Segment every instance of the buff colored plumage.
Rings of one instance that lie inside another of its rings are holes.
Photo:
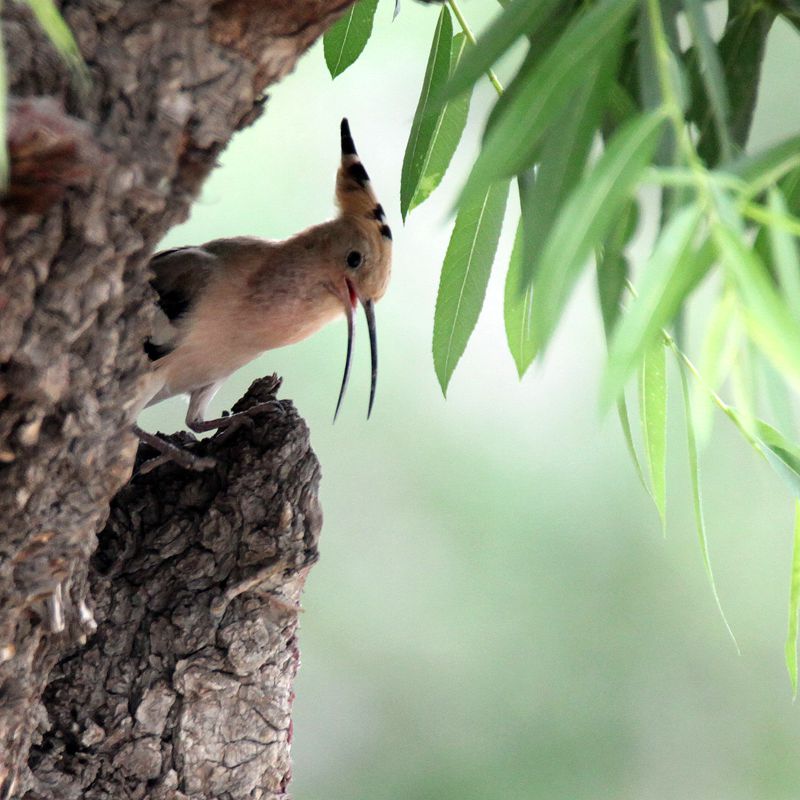
[[[351,137],[347,120],[341,121],[341,163],[336,177],[336,194],[340,214],[334,219],[307,229],[282,242],[249,237],[218,239],[197,247],[183,247],[156,254],[151,261],[158,304],[152,335],[144,346],[154,363],[143,404],[148,406],[178,394],[188,393],[190,401],[185,423],[196,432],[230,425],[238,415],[205,421],[206,407],[217,390],[230,375],[265,351],[299,342],[344,312],[349,326],[345,369],[336,410],[338,414],[349,376],[357,301],[363,306],[369,327],[373,369],[369,408],[371,412],[374,396],[378,362],[373,307],[387,289],[391,265],[391,233]]]

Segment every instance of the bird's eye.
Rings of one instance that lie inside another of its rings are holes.
[[[359,252],[354,250],[349,252],[346,259],[347,264],[349,267],[354,269],[360,266],[362,262],[362,254]]]

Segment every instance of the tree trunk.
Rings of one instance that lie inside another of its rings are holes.
[[[290,680],[296,667],[295,607],[306,566],[314,560],[320,521],[316,505],[317,468],[303,424],[288,406],[257,419],[253,428],[207,445],[220,466],[207,474],[184,473],[170,464],[137,479],[120,493],[96,555],[92,557],[113,496],[129,477],[137,443],[127,429],[146,364],[142,351],[152,307],[146,261],[165,231],[187,216],[189,204],[234,131],[252,122],[262,110],[264,88],[292,69],[298,57],[351,0],[135,0],[73,0],[61,6],[90,70],[91,84],[78,89],[24,5],[2,4],[11,97],[9,128],[11,178],[0,212],[0,729],[0,797],[275,797],[284,791],[288,777]],[[269,381],[251,388],[256,397],[275,388]]]
[[[300,658],[295,639],[300,593],[308,566],[315,562],[321,517],[317,500],[319,468],[308,441],[308,431],[289,402],[283,402],[269,414],[256,417],[254,427],[192,445],[192,451],[215,458],[219,465],[211,474],[191,472],[170,463],[136,478],[118,493],[87,574],[97,630],[88,643],[62,659],[50,675],[44,698],[49,728],[31,750],[33,779],[25,798],[46,800],[197,797],[282,798],[290,777],[291,685]],[[236,409],[274,398],[278,380],[257,381]],[[76,620],[74,638],[81,640],[80,620]]]

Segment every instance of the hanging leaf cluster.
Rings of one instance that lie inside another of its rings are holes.
[[[458,146],[475,84],[488,78],[498,95],[483,132],[480,151],[461,190],[449,245],[443,259],[433,327],[433,364],[444,393],[480,315],[492,269],[502,225],[513,224],[517,232],[505,277],[504,316],[509,350],[520,376],[547,351],[578,281],[592,269],[609,351],[600,387],[601,408],[615,407],[637,472],[666,524],[668,352],[676,359],[684,403],[696,522],[705,566],[717,603],[701,503],[700,454],[709,437],[715,406],[800,498],[800,453],[792,410],[792,394],[800,385],[800,134],[756,153],[747,149],[768,38],[778,16],[800,31],[800,13],[792,2],[729,0],[723,29],[714,35],[704,0],[502,0],[495,19],[476,41],[456,0],[449,0],[438,12],[424,79],[403,162],[400,195],[403,219],[437,189]],[[795,546],[787,661],[794,688],[797,683],[796,640],[800,554]],[[527,52],[505,90],[492,70],[501,57],[521,42]],[[696,322],[690,313],[693,296],[713,274],[714,307]],[[654,229],[648,258],[633,271],[629,253],[631,241]],[[351,35],[346,53],[326,55],[332,75],[336,64],[354,61],[368,36]],[[625,388],[637,385],[641,436],[634,436]],[[360,0],[339,27],[374,14],[376,3]],[[505,220],[512,186],[519,194],[519,219]],[[659,191],[659,207],[641,202],[645,186]],[[696,355],[685,348],[688,341],[699,342]]]

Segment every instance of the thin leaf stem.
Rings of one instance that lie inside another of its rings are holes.
[[[719,232],[722,221],[715,184],[722,187],[727,182],[705,168],[689,136],[669,63],[670,56],[658,0],[647,0],[656,63],[663,101],[663,110],[674,129],[679,146],[699,199],[708,217],[713,242],[721,249]],[[751,446],[764,455],[757,440],[735,409],[724,401],[712,387],[708,385],[699,371],[668,331],[662,329],[661,333],[664,340],[718,407],[734,424]],[[793,218],[774,214],[753,203],[743,202],[742,211],[758,222],[780,222],[794,233],[800,233],[800,224],[795,230]],[[670,173],[663,169],[651,168],[647,172],[657,180],[665,178]],[[689,177],[680,170],[671,170],[676,181],[682,183]],[[637,296],[635,288],[630,281],[626,280],[627,287],[633,296]]]
[[[653,47],[656,58],[656,67],[663,100],[664,110],[674,130],[679,149],[690,171],[695,177],[695,187],[700,202],[709,219],[712,230],[712,237],[716,240],[714,233],[721,219],[716,204],[712,175],[703,163],[690,137],[679,98],[679,92],[670,64],[670,51],[664,27],[659,0],[646,0],[648,9]]]
[[[690,169],[679,167],[662,167],[650,166],[645,170],[643,180],[663,186],[682,188],[690,187],[694,189],[697,185],[696,173]],[[743,194],[747,189],[747,184],[736,176],[720,172],[710,172],[707,177],[712,184]]]
[[[800,236],[800,220],[788,214],[781,213],[767,209],[756,203],[742,203],[741,210],[744,215],[757,222],[765,225],[769,227],[776,227],[786,231],[796,236]]]
[[[733,158],[734,148],[729,129],[730,105],[726,90],[723,69],[716,47],[711,37],[704,7],[701,0],[684,0],[683,6],[686,20],[691,33],[699,60],[701,75],[706,87],[711,114],[714,119],[721,150],[722,160],[726,162]]]
[[[447,0],[448,5],[456,18],[461,28],[468,40],[473,46],[477,43],[474,35],[456,0]],[[488,78],[499,95],[503,94],[504,90],[502,85],[493,70],[489,68],[486,73]]]
[[[696,178],[695,188],[698,202],[707,219],[711,241],[719,255],[723,257],[730,248],[729,235],[743,237],[743,226],[731,214],[730,203],[715,179],[715,175],[704,165],[691,139],[679,100],[679,92],[670,64],[670,51],[664,29],[659,0],[646,0],[651,24],[651,32],[656,60],[656,66],[663,99],[664,110],[674,130],[681,153],[690,171]],[[728,406],[721,407],[724,412],[741,430],[752,444],[756,443],[735,410]],[[745,194],[739,189],[741,212],[748,213],[754,220],[760,212],[759,208],[740,195]]]
[[[746,184],[745,190],[742,192],[748,197],[753,197],[757,196],[776,183],[790,171],[800,165],[800,154],[795,154],[791,157],[786,159],[781,163]]]
[[[694,173],[705,172],[698,155],[688,135],[678,93],[670,68],[670,53],[662,18],[659,0],[647,0],[653,49],[656,59],[656,67],[665,111],[674,129],[681,150],[687,163]]]

